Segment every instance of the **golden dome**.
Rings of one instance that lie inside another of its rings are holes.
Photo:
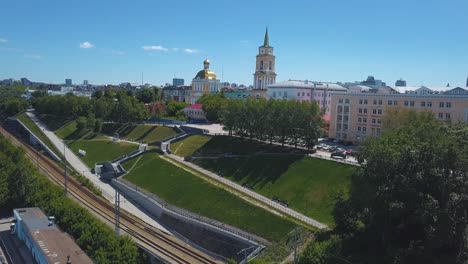
[[[202,70],[198,72],[194,79],[206,79],[213,80],[217,79],[216,73],[210,70]]]
[[[198,72],[194,79],[201,79],[216,80],[217,78],[216,73],[210,70],[209,67],[210,61],[207,59],[205,59],[203,63],[204,65],[204,69]]]

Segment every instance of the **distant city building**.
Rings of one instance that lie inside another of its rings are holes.
[[[277,75],[275,72],[275,57],[273,54],[274,48],[269,45],[268,27],[265,33],[264,44],[258,48],[258,54],[256,57],[256,66],[254,76],[254,89],[267,89],[267,85],[275,84]]]
[[[204,65],[204,69],[199,71],[196,76],[192,80],[192,86],[191,90],[187,91],[185,96],[186,100],[185,101],[191,104],[195,104],[197,100],[205,94],[216,93],[220,91],[221,86],[220,81],[217,77],[215,72],[214,72],[209,69],[210,62],[207,58],[203,63]]]
[[[192,120],[206,120],[206,116],[205,113],[202,108],[203,107],[202,104],[194,104],[189,106],[188,105],[185,109],[184,107],[184,112],[187,117]]]
[[[83,83],[83,85],[89,85],[89,84],[88,80],[84,80]]]
[[[5,86],[11,85],[15,82],[14,81],[11,77],[10,79],[5,79],[1,81],[0,80],[0,85],[7,85]]]
[[[466,82],[466,87],[468,87],[468,76]]]
[[[37,264],[62,263],[73,263],[92,264],[93,262],[68,234],[63,233],[55,224],[55,218],[48,217],[37,207],[35,208],[22,208],[13,210],[14,218],[14,224],[13,231],[20,240],[22,240],[33,257]]]
[[[395,86],[400,87],[406,87],[407,84],[405,80],[399,79],[401,80],[397,80],[395,84]]]
[[[65,79],[65,85],[68,86],[72,86],[72,79]]]
[[[225,98],[234,99],[242,99],[244,100],[248,98],[259,98],[261,97],[266,98],[267,90],[261,89],[250,90],[244,89],[231,89],[224,91]]]
[[[283,82],[274,84],[268,86],[267,93],[267,98],[281,99],[292,100],[300,102],[311,102],[316,101],[321,108],[328,114],[330,110],[331,96],[330,98],[331,93],[338,92],[345,92],[348,90],[346,88],[338,84],[334,83],[317,82],[305,80],[306,81],[296,80],[291,80]]]
[[[162,92],[163,100],[167,101],[172,100],[176,101],[183,102],[185,101],[186,91],[190,91],[191,90],[191,86],[167,86],[162,88]]]
[[[173,78],[173,80],[172,85],[175,86],[183,86],[184,84],[184,79],[180,78]]]
[[[22,85],[24,86],[28,86],[32,85],[32,82],[30,81],[26,78],[21,78],[21,80],[20,80]]]
[[[382,118],[388,109],[397,107],[414,110],[420,112],[432,112],[439,120],[457,122],[468,122],[468,90],[458,87],[451,89],[444,87],[405,87],[408,89],[403,94],[398,92],[399,87],[390,87],[375,89],[370,89],[363,86],[351,88],[348,93],[333,93],[331,96],[331,108],[329,137],[344,141],[359,142],[370,136],[379,136],[382,132]]]
[[[381,80],[378,80],[373,77],[375,76],[368,76],[368,78],[364,81],[361,82],[362,85],[368,86],[374,88],[378,88],[385,87],[386,85],[386,83]]]

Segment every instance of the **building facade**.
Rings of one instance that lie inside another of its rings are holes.
[[[386,92],[361,92],[333,93],[331,97],[331,106],[329,137],[340,140],[354,142],[358,143],[370,136],[379,136],[382,132],[382,118],[388,109],[397,107],[407,109],[414,110],[418,112],[430,112],[434,113],[435,117],[442,121],[461,122],[468,122],[468,91],[459,87],[442,92],[439,91],[427,92],[432,89],[425,87],[421,87],[413,92],[400,93],[394,92],[388,92],[393,90],[386,90]]]
[[[186,93],[186,91],[190,91],[191,87],[192,86],[168,86],[162,88],[162,92],[163,100],[167,101],[172,100],[176,101],[183,102],[185,101]]]
[[[203,63],[204,65],[204,69],[198,72],[196,76],[192,80],[192,85],[191,90],[187,91],[186,97],[185,101],[191,104],[195,104],[197,100],[206,94],[215,93],[219,93],[221,86],[220,81],[217,77],[215,72],[214,72],[209,69],[210,62],[207,58]]]
[[[280,99],[292,100],[300,102],[317,102],[319,106],[323,109],[326,114],[329,114],[330,110],[331,98],[331,94],[337,92],[346,92],[347,89],[335,83],[331,83],[317,82],[305,80],[306,81],[296,80],[287,81],[271,85],[268,86],[267,93],[267,98]]]
[[[172,85],[175,86],[183,86],[184,84],[184,79],[180,78],[173,78]]]
[[[192,104],[194,105],[187,106],[184,110],[185,115],[191,120],[206,120],[206,115],[204,111],[203,112],[202,104]]]
[[[72,86],[72,79],[65,79],[65,86]]]
[[[265,33],[264,44],[258,48],[258,54],[256,57],[256,66],[254,76],[254,89],[266,89],[268,85],[275,84],[276,81],[275,64],[274,48],[269,45],[268,27]]]

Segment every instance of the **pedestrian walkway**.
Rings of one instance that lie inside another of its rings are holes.
[[[27,112],[27,114],[36,124],[51,141],[57,149],[62,151],[62,155],[66,157],[67,162],[73,167],[73,169],[87,178],[98,188],[102,191],[103,196],[109,201],[114,204],[115,200],[115,191],[113,187],[108,184],[103,182],[97,176],[93,174],[87,166],[73,153],[53,131],[49,130],[47,126],[31,112]],[[126,200],[121,200],[120,207],[129,212],[153,226],[167,233],[171,233],[163,227],[158,223],[150,217]]]
[[[228,186],[233,189],[275,209],[277,211],[294,218],[308,225],[313,226],[319,229],[323,229],[327,228],[327,226],[313,219],[275,202],[255,192],[245,188],[212,172],[204,169],[196,165],[186,161],[182,158],[178,156],[172,154],[168,154],[167,156],[192,169]]]

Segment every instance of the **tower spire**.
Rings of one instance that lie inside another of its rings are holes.
[[[267,47],[269,46],[269,40],[268,31],[268,27],[267,25],[264,39],[264,46]]]

